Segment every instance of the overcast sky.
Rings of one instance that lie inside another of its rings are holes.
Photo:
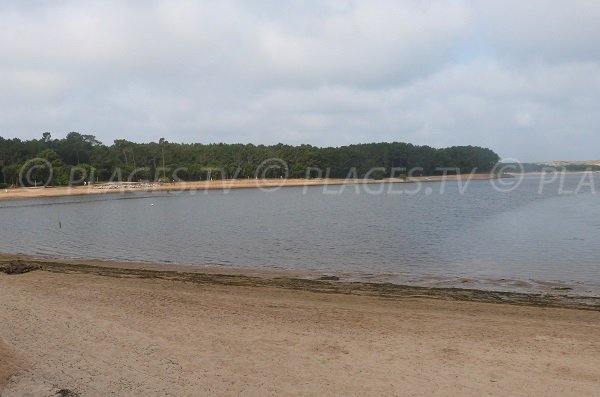
[[[490,147],[502,156],[527,161],[600,159],[600,1],[567,0],[437,1],[175,1],[1,1],[0,6],[0,137],[39,138],[45,130],[60,138],[70,131],[93,134],[107,145],[119,137],[139,142],[156,141],[161,137],[177,142],[307,143],[320,146],[336,146],[361,142],[402,141],[438,147],[469,144]]]

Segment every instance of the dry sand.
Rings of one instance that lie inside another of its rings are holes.
[[[316,186],[352,184],[375,184],[384,182],[393,183],[418,182],[432,182],[445,180],[452,181],[459,179],[466,181],[470,179],[475,180],[494,179],[494,175],[486,174],[474,174],[459,176],[450,175],[446,176],[418,177],[409,178],[405,181],[400,179],[386,179],[379,181],[368,179],[338,179],[330,178],[308,179],[261,179],[257,180],[247,179],[204,181],[151,184],[146,187],[130,187],[141,184],[115,183],[121,187],[112,189],[100,188],[104,184],[85,186],[61,187],[49,187],[0,189],[0,200],[49,197],[54,197],[99,194],[109,194],[133,192],[168,191],[175,192],[193,190],[197,191],[248,188],[260,188],[269,190],[281,187]]]
[[[16,356],[13,353],[11,348],[0,338],[0,394],[2,391],[2,386],[5,385],[12,376],[17,373],[20,368],[20,363]]]
[[[83,396],[117,395],[172,396],[296,396],[300,395],[321,396],[337,395],[358,396],[483,396],[593,396],[600,390],[600,311],[457,301],[408,297],[372,296],[304,291],[301,284],[282,283],[274,279],[262,286],[242,286],[235,277],[179,279],[176,273],[161,272],[121,271],[114,269],[60,266],[18,275],[0,274],[0,381],[10,375],[1,396],[51,396],[61,389],[73,390]]]

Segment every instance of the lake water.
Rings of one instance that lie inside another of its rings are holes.
[[[579,293],[598,294],[600,282],[600,206],[595,187],[600,187],[600,174],[591,175],[568,175],[552,184],[544,184],[539,177],[514,178],[497,181],[471,181],[464,191],[457,182],[413,184],[388,184],[364,186],[285,188],[272,192],[253,189],[168,193],[119,193],[114,195],[69,197],[0,202],[0,252],[39,255],[244,267],[277,268],[340,274],[347,278],[416,283],[459,283],[505,288],[546,285],[546,281],[558,281],[574,287]],[[499,192],[493,185],[500,183],[519,184],[504,186],[509,192]],[[384,189],[380,194],[366,191]]]

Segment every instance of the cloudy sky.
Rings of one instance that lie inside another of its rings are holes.
[[[600,4],[597,0],[407,1],[185,1],[4,1],[0,3],[0,137],[39,138],[45,130],[60,138],[70,131],[93,134],[107,144],[120,137],[139,142],[156,141],[161,137],[178,142],[308,143],[320,146],[336,146],[359,142],[402,141],[438,147],[469,144],[490,147],[502,156],[527,161],[600,159]]]

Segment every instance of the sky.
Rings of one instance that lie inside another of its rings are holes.
[[[157,141],[162,137],[172,142],[282,143],[333,146],[371,142],[398,141],[431,146],[475,145],[493,148],[501,157],[524,161],[587,160],[600,159],[600,2],[596,0],[408,1],[283,0],[261,1],[54,1],[0,1],[0,137],[39,138],[48,130],[57,139],[72,131],[94,135],[105,144],[121,138],[137,142]]]

